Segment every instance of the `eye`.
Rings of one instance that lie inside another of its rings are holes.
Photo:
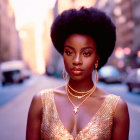
[[[91,55],[93,53],[89,52],[83,52],[83,55],[86,56],[86,57]]]
[[[65,49],[65,53],[68,55],[71,55],[72,53],[72,51],[66,50]]]

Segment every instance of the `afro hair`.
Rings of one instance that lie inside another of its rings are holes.
[[[116,40],[116,28],[109,16],[108,16],[102,11],[92,7],[90,8],[82,8],[78,10],[77,9],[73,9],[67,10],[62,13],[56,17],[51,27],[51,38],[54,46],[57,50],[59,53],[63,55],[64,47],[64,43],[65,41],[70,35],[75,33],[88,35],[93,38],[96,44],[97,54],[98,54],[100,59],[99,60],[98,69],[105,65],[109,57],[112,53],[114,49]]]

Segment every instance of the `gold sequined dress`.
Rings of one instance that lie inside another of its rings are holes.
[[[84,129],[80,131],[78,135],[74,138],[68,131],[64,126],[59,117],[56,107],[55,103],[53,90],[49,89],[51,90],[45,90],[41,92],[41,97],[43,109],[42,123],[41,126],[41,139],[44,140],[110,140],[111,138],[111,132],[113,124],[113,117],[117,103],[120,98],[119,96],[116,96],[112,94],[109,94],[104,101],[99,109],[96,113],[92,118],[90,122],[88,123]]]

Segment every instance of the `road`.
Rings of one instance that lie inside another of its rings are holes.
[[[24,82],[23,84],[19,85],[9,85],[5,87],[4,88],[0,87],[0,140],[25,140],[25,137],[26,123],[28,111],[30,104],[32,98],[34,94],[45,88],[52,88],[54,87],[63,85],[65,82],[62,80],[48,77],[40,76],[33,76],[32,78]],[[140,136],[139,129],[140,131],[140,94],[135,93],[131,93],[127,91],[127,87],[123,84],[119,84],[107,85],[99,82],[97,86],[108,92],[113,93],[120,96],[127,102],[129,110],[131,123],[130,124],[130,140],[139,140]]]
[[[124,84],[105,84],[100,82],[100,84],[98,81],[98,87],[99,87],[105,91],[107,91],[107,92],[115,94],[122,97],[126,102],[129,102],[133,104],[138,105],[140,106],[140,94],[137,90],[137,92],[129,92],[127,86]]]
[[[13,99],[17,96],[19,95],[24,91],[31,87],[37,80],[39,76],[40,75],[33,75],[30,77],[31,78],[26,80],[22,83],[16,84],[8,84],[4,86],[0,86],[0,107],[1,107]]]

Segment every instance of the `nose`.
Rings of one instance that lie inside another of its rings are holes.
[[[82,60],[79,54],[75,55],[73,62],[73,65],[81,65],[82,64]]]

